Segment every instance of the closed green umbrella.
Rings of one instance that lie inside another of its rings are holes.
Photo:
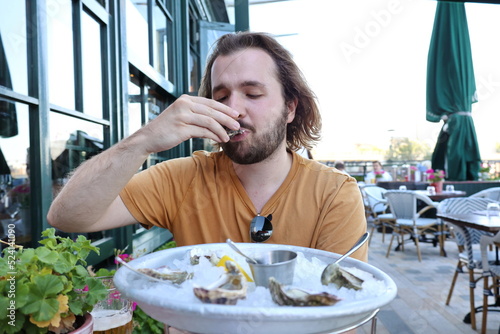
[[[470,42],[465,8],[463,3],[438,2],[432,36],[428,55],[427,76],[427,101],[426,120],[432,122],[439,122],[442,118],[445,122],[439,135],[432,157],[432,168],[445,170],[447,180],[461,181],[468,180],[477,180],[481,161],[474,124],[471,114],[472,103],[477,102],[476,89],[474,75]]]

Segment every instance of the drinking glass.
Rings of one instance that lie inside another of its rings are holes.
[[[446,191],[449,192],[454,192],[454,185],[446,185]]]
[[[108,297],[96,304],[91,312],[94,319],[94,334],[132,334],[133,330],[133,324],[132,317],[133,313],[132,308],[132,301],[122,297],[121,294],[114,286],[112,278],[108,277],[103,277],[102,280],[106,287],[108,287]]]
[[[427,189],[428,194],[431,195],[436,195],[436,191],[434,186],[428,186]]]
[[[488,219],[491,219],[493,217],[500,217],[500,204],[498,203],[488,203],[487,208],[487,213]]]

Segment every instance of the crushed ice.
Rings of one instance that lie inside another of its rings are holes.
[[[225,271],[224,267],[214,266],[209,260],[202,256],[198,265],[191,265],[189,252],[181,259],[175,259],[170,267],[176,270],[183,270],[194,274],[193,278],[177,286],[150,281],[138,274],[130,273],[130,280],[127,280],[131,288],[145,290],[140,292],[156,300],[160,296],[164,296],[163,300],[174,300],[178,303],[192,303],[201,304],[200,300],[196,298],[193,292],[193,286],[205,286],[217,280]],[[307,259],[302,252],[297,252],[298,254],[292,286],[316,293],[328,292],[337,296],[342,299],[336,306],[340,306],[344,303],[371,298],[375,298],[385,293],[388,289],[383,281],[375,279],[372,274],[354,267],[344,266],[342,267],[363,280],[362,290],[357,291],[344,288],[337,289],[332,283],[327,286],[321,284],[321,274],[324,268],[329,264],[315,257]],[[272,301],[269,289],[262,287],[256,287],[254,283],[250,281],[246,299],[238,301],[237,306],[258,307],[280,307]],[[250,269],[244,258],[231,250],[221,250],[215,253],[220,257],[227,255],[233,259],[247,274],[251,275]]]

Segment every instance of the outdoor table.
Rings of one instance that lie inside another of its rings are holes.
[[[430,194],[426,191],[420,190],[416,190],[417,193],[420,193],[425,195],[429,197],[431,200],[436,201],[440,201],[449,198],[459,197],[463,197],[466,196],[466,192],[464,191],[457,190],[453,191],[444,191],[432,195]]]
[[[458,226],[476,229],[492,233],[494,234],[500,231],[500,221],[490,221],[486,215],[470,213],[464,214],[439,214],[438,212],[437,217],[443,220],[454,224]]]

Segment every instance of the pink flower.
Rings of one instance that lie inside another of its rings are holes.
[[[428,174],[428,179],[435,182],[442,181],[443,181],[445,176],[445,172],[443,170],[439,170],[429,169],[425,172]]]
[[[83,289],[82,291],[85,292],[89,291],[89,287],[87,284]]]
[[[129,261],[133,260],[132,256],[131,256],[128,254],[119,254],[118,257],[122,259],[122,260],[126,262],[131,262]],[[115,260],[115,264],[119,264],[119,262]]]
[[[110,295],[109,295],[111,299],[120,299],[121,295],[122,294],[118,291],[113,291],[115,292],[110,293]]]
[[[28,184],[22,184],[20,185],[15,187],[11,190],[14,192],[22,194],[26,194],[30,193],[30,185]]]
[[[137,306],[137,303],[135,302],[133,302],[131,307],[132,311],[136,311],[135,310]]]

